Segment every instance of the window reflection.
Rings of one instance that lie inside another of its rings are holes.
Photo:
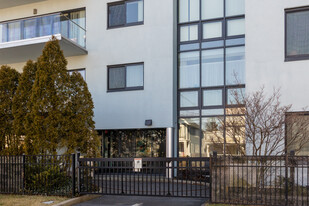
[[[225,129],[226,135],[226,144],[227,142],[226,152],[227,154],[231,154],[238,155],[245,154],[245,117],[243,116],[227,116],[226,119],[226,131]]]
[[[295,154],[301,156],[308,156],[309,154],[309,144],[308,140],[309,130],[309,113],[307,112],[299,112],[295,113],[288,113],[286,116],[286,123],[287,145],[287,149],[289,154],[291,151],[295,151]]]
[[[200,155],[200,125],[199,118],[181,118],[179,121],[179,157],[188,157],[186,156],[193,157],[199,157]]]
[[[213,151],[215,151],[219,154],[223,154],[224,150],[224,141],[223,130],[224,130],[223,126],[224,118],[222,117],[211,117],[207,118],[203,118],[202,121],[202,134],[203,132],[202,141],[202,156],[204,156],[209,157]]]

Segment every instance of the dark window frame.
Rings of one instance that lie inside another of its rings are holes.
[[[305,11],[309,11],[309,6],[302,6],[304,7],[289,8],[285,9],[285,13],[284,26],[285,24],[284,33],[285,37],[284,38],[284,56],[285,62],[294,61],[304,60],[308,60],[309,58],[309,53],[307,54],[295,55],[291,56],[287,55],[287,15],[291,13],[295,13]]]
[[[132,2],[141,1],[139,0],[124,0],[115,2],[107,3],[107,29],[110,29],[119,28],[132,26],[143,25],[144,23],[144,16],[145,18],[144,9],[144,0],[140,0],[143,1],[143,21],[130,23],[125,23],[121,25],[111,26],[109,24],[110,17],[109,14],[109,10],[110,6],[122,5],[123,3],[125,6],[125,13],[124,15],[126,20],[127,7],[126,9],[126,6],[127,2]]]
[[[144,79],[145,81],[144,74],[144,62],[139,62],[135,63],[122,64],[114,65],[108,65],[107,68],[107,92],[113,92],[126,91],[143,90],[144,90]],[[128,87],[126,86],[127,82],[126,83],[127,71],[127,67],[129,66],[133,66],[135,65],[143,65],[143,86],[132,87]],[[110,79],[109,78],[109,73],[110,69],[117,68],[121,68],[119,67],[124,67],[125,69],[125,87],[123,88],[118,88],[110,89],[109,86]]]

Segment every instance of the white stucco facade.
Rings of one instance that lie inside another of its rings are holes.
[[[304,107],[309,106],[309,96],[307,94],[309,86],[309,82],[307,79],[309,75],[309,60],[293,61],[285,62],[285,9],[308,6],[309,2],[305,0],[248,0],[246,3],[246,84],[246,92],[252,92],[258,90],[263,86],[265,87],[265,91],[269,93],[273,92],[273,88],[280,88],[282,96],[282,104],[284,105],[293,104],[292,111],[302,111]]]
[[[94,101],[96,129],[116,129],[147,128],[170,128],[175,127],[176,119],[174,108],[176,104],[175,96],[176,86],[175,72],[176,68],[175,56],[176,43],[175,39],[176,33],[175,23],[176,19],[175,0],[144,0],[144,23],[140,25],[118,28],[108,29],[107,22],[107,4],[116,1],[108,0],[49,0],[8,8],[0,9],[0,22],[34,16],[33,9],[37,9],[37,15],[47,14],[67,10],[82,8],[86,7],[86,49],[89,54],[77,56],[68,57],[68,69],[75,69],[86,68],[86,80]],[[107,66],[121,64],[136,63],[139,62],[144,62],[144,90],[131,91],[107,92]],[[21,71],[25,62],[16,62],[9,65]],[[145,120],[152,119],[152,126],[145,126]]]

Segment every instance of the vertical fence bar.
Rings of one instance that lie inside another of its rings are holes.
[[[26,184],[25,186],[26,180],[26,157],[24,153],[22,156],[22,176],[21,174],[22,178],[22,193],[23,195],[25,194]]]
[[[72,196],[75,197],[76,193],[75,191],[77,190],[75,190],[76,186],[76,154],[72,154]]]
[[[77,160],[78,168],[77,166],[78,170],[77,175],[78,193],[82,192],[81,191],[81,170],[80,165],[81,167],[80,157],[80,153],[77,153]]]

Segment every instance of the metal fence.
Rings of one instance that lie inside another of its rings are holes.
[[[8,156],[0,156],[0,193],[13,194],[31,194],[75,196],[76,188],[80,194],[130,195],[153,196],[194,197],[209,199],[214,203],[250,205],[309,205],[309,156],[265,156],[261,157],[247,156],[213,156],[209,158],[118,158],[78,158],[74,155]],[[77,173],[74,168],[78,168]]]
[[[28,156],[24,155],[20,156],[0,156],[0,193],[7,194],[22,194],[45,195],[74,196],[75,194],[75,165],[75,154],[71,155],[44,155]]]
[[[243,205],[292,205],[298,206],[302,205],[306,206],[309,205],[309,156],[304,157],[291,155],[287,156],[268,156],[261,157],[245,156],[237,157],[233,156],[219,157],[215,156],[211,158],[212,186],[212,194],[211,201],[215,203],[240,204]]]
[[[132,158],[81,158],[79,161],[79,188],[80,194],[94,194],[117,195],[161,196],[186,197],[195,197],[210,198],[210,183],[209,158],[140,158],[136,159]]]

